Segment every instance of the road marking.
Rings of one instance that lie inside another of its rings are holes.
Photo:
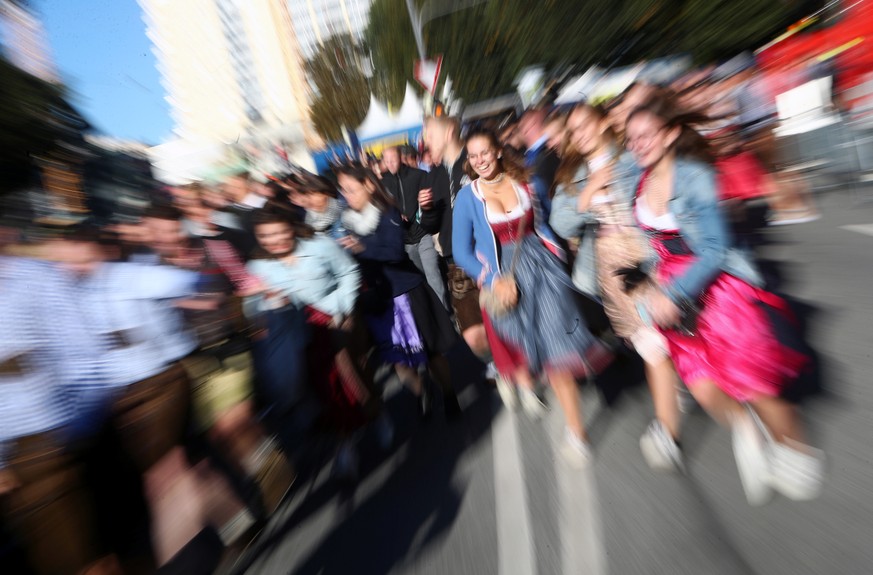
[[[592,462],[592,467],[582,470],[577,470],[568,466],[558,452],[554,462],[558,488],[559,504],[559,531],[561,539],[562,571],[564,575],[584,574],[589,575],[607,575],[607,562],[599,502],[593,465],[596,465],[596,460]],[[562,441],[564,430],[563,416],[559,410],[553,410],[549,417],[549,429],[554,441]],[[591,401],[591,393],[585,399]]]
[[[841,229],[854,232],[859,233],[864,235],[873,236],[873,224],[863,224],[861,225],[849,225],[841,226]]]
[[[498,574],[503,575],[536,575],[536,569],[526,487],[521,461],[518,434],[514,413],[500,407],[492,428],[498,546]]]

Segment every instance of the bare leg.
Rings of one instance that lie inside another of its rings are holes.
[[[164,564],[168,561],[204,527],[203,515],[206,504],[196,478],[186,460],[182,448],[176,447],[161,459],[144,474],[144,485],[152,519],[152,537],[156,561],[159,566]]]
[[[474,354],[481,359],[489,358],[491,352],[484,325],[480,324],[466,329],[462,334],[465,341]]]
[[[526,368],[519,368],[515,373],[513,378],[516,385],[523,389],[534,390],[535,384],[534,378]]]
[[[563,412],[567,428],[575,435],[583,441],[587,441],[587,434],[583,425],[581,411],[580,398],[575,379],[569,372],[549,372],[549,380]]]
[[[240,464],[260,446],[267,436],[265,432],[253,417],[252,405],[249,401],[245,401],[227,410],[218,417],[214,425],[209,431],[209,436],[218,444],[226,449],[232,460]]]
[[[652,397],[656,417],[666,429],[674,440],[678,439],[680,432],[680,416],[676,389],[677,377],[671,361],[666,358],[656,364],[645,363],[646,376]]]
[[[805,443],[799,416],[794,405],[778,397],[763,397],[750,402],[760,418],[769,430],[775,441],[782,443],[787,439],[793,440],[801,443]]]
[[[688,387],[695,399],[712,418],[725,427],[730,427],[732,417],[736,415],[741,415],[744,411],[742,405],[719,388],[713,380],[703,380]]]

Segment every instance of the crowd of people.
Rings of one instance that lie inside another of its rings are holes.
[[[776,492],[797,501],[817,497],[824,481],[824,455],[808,444],[797,408],[782,396],[809,361],[793,339],[795,318],[786,302],[768,289],[749,252],[733,242],[730,219],[743,200],[762,196],[771,204],[774,224],[808,221],[817,215],[806,193],[773,170],[765,148],[772,113],[759,101],[752,110],[737,103],[748,83],[716,91],[709,79],[667,87],[636,84],[604,107],[581,102],[568,110],[531,109],[510,125],[464,127],[456,117],[426,117],[423,155],[410,148],[388,148],[378,162],[337,164],[329,175],[230,173],[219,183],[173,187],[158,195],[137,224],[101,226],[89,221],[68,229],[26,229],[5,244],[0,262],[0,449],[0,494],[8,502],[6,520],[36,573],[136,573],[174,566],[190,541],[209,533],[218,548],[231,549],[249,536],[279,507],[300,469],[314,464],[326,444],[332,446],[334,474],[346,480],[357,476],[359,437],[371,430],[385,450],[394,442],[394,426],[375,372],[389,366],[416,400],[422,420],[439,411],[449,422],[463,417],[446,354],[464,344],[478,357],[506,406],[539,418],[547,408],[550,387],[567,425],[560,450],[572,468],[585,468],[593,456],[582,415],[578,382],[604,371],[617,354],[639,354],[651,393],[654,418],[639,441],[643,457],[653,469],[682,471],[681,412],[688,394],[731,434],[739,475],[749,503],[762,505]],[[131,545],[138,528],[117,519],[131,516],[135,500],[146,506],[150,527],[145,550]]]

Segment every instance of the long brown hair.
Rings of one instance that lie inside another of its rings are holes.
[[[465,140],[465,147],[473,138],[485,138],[498,156],[497,162],[502,171],[506,172],[509,177],[517,182],[528,183],[530,179],[530,174],[520,161],[512,154],[505,153],[503,144],[501,144],[494,131],[484,128],[474,128],[467,136]],[[476,180],[479,176],[472,167],[468,158],[465,162],[464,169],[471,180]]]
[[[576,150],[571,142],[572,136],[568,135],[562,155],[562,160],[556,173],[555,181],[557,185],[569,185],[573,182],[578,171],[590,158]],[[586,113],[591,117],[591,121],[604,122],[607,118],[607,112],[602,106],[585,103],[576,104],[568,115],[568,119],[578,113]],[[600,136],[612,142],[617,154],[620,148],[615,134],[610,126]]]
[[[699,113],[687,113],[680,110],[672,97],[664,95],[657,95],[633,110],[628,115],[627,124],[637,115],[645,113],[651,114],[663,122],[665,129],[671,130],[677,127],[680,131],[678,137],[670,146],[670,150],[674,151],[678,157],[691,158],[710,164],[714,162],[715,155],[708,140],[701,135],[693,126],[707,123],[712,119],[707,116]]]
[[[390,193],[387,192],[381,182],[372,170],[358,163],[338,165],[334,169],[335,176],[345,175],[354,179],[365,186],[367,182],[372,184],[375,190],[372,195],[373,200],[379,209],[384,212],[388,207],[396,207],[396,203]]]

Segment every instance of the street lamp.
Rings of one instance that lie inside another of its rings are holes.
[[[438,4],[440,0],[426,0],[420,11],[415,5],[415,0],[406,0],[407,7],[420,59],[425,61],[426,57],[426,52],[423,40],[423,28],[425,24],[437,18],[487,2],[489,0],[456,0],[451,2]]]

